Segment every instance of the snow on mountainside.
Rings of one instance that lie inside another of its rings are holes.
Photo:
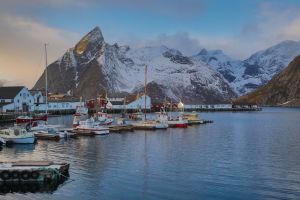
[[[185,56],[179,51],[174,49],[170,49],[165,46],[147,47],[136,49],[132,49],[128,46],[110,45],[105,42],[100,29],[97,27],[82,38],[74,48],[70,48],[62,57],[47,67],[50,92],[68,92],[78,96],[83,96],[86,98],[93,98],[98,94],[106,92],[110,94],[123,93],[133,93],[141,91],[144,83],[144,66],[148,65],[148,80],[149,94],[152,95],[154,101],[160,101],[167,97],[175,101],[182,100],[188,103],[215,103],[228,101],[236,95],[222,75],[205,63]],[[38,89],[44,89],[44,73],[33,88]]]
[[[213,67],[223,75],[228,81],[238,94],[245,94],[252,91],[265,84],[276,74],[282,71],[296,56],[300,55],[300,42],[290,41],[285,41],[262,51],[260,51],[252,55],[247,59],[243,61],[237,60],[232,59],[219,50],[209,51],[203,49],[196,55],[192,57],[195,59],[200,60],[207,63]]]

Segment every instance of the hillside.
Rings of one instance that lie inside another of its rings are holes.
[[[272,79],[264,86],[253,92],[239,98],[234,102],[239,103],[254,103],[262,105],[279,106],[277,105],[288,106],[300,106],[300,56],[297,56],[282,72],[277,75]]]

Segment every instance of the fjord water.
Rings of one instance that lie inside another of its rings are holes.
[[[70,163],[70,178],[67,182],[52,193],[31,193],[21,194],[17,193],[0,196],[0,199],[57,199],[61,200],[70,199],[198,199],[296,199],[300,197],[300,109],[265,108],[262,112],[242,112],[234,113],[228,112],[200,113],[202,118],[214,120],[214,124],[192,126],[187,129],[173,129],[154,131],[136,131],[132,133],[113,134],[103,137],[83,137],[76,140],[70,140],[58,142],[40,141],[34,146],[16,146],[9,148],[3,148],[0,154],[0,161],[35,160],[39,159]],[[53,123],[62,122],[69,125],[72,120],[70,116],[50,118]]]

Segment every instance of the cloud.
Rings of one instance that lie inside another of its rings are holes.
[[[146,46],[159,46],[163,45],[168,47],[169,48],[173,48],[179,50],[185,55],[193,55],[199,52],[203,47],[202,47],[197,39],[192,37],[187,33],[179,32],[181,33],[167,34],[161,34],[153,38],[148,39],[142,38],[138,37],[140,36],[130,34],[126,36],[121,39],[116,39],[119,44],[124,45],[129,45],[134,48],[138,48]]]
[[[29,87],[32,87],[38,77],[42,72],[44,68],[43,46],[44,42],[49,44],[49,63],[55,60],[60,56],[61,56],[66,49],[74,45],[75,41],[80,37],[75,33],[66,31],[50,27],[46,25],[30,19],[3,14],[0,17],[0,71],[0,79],[6,79],[10,85],[22,83]]]
[[[47,1],[33,0],[8,0],[10,1],[1,2],[2,11],[8,10],[14,10],[19,13],[19,12],[23,12],[25,8],[31,10],[39,8],[55,9],[68,8],[94,8],[96,7],[100,9],[103,8],[119,8],[123,9],[125,8],[137,11],[148,12],[156,15],[159,14],[163,16],[174,17],[178,19],[188,19],[192,17],[199,16],[204,7],[204,5],[201,0],[150,0],[83,0],[51,0]],[[37,15],[40,13],[36,11]]]

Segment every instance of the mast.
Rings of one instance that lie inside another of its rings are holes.
[[[145,122],[146,120],[146,114],[147,110],[145,109],[147,109],[146,105],[146,101],[147,87],[147,65],[145,65],[145,76],[144,91],[144,104],[145,114],[144,112],[145,116],[144,119],[145,117]]]
[[[46,109],[45,111],[47,116],[48,112],[48,87],[47,68],[48,64],[47,63],[47,45],[46,43],[44,44],[45,50],[45,87],[46,99],[45,101],[46,105]]]

